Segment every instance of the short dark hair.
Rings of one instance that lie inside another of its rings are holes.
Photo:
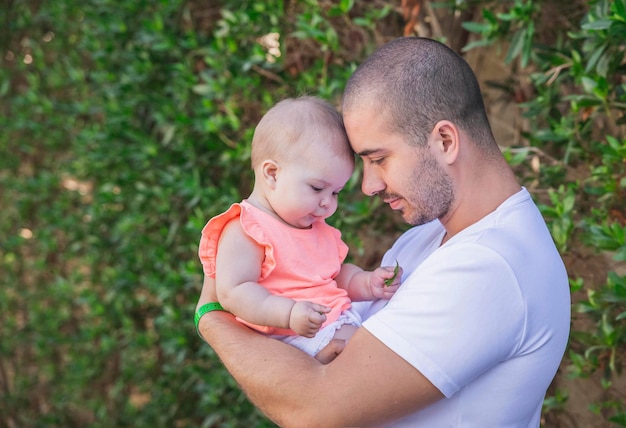
[[[389,131],[408,136],[411,144],[419,145],[425,143],[427,136],[439,120],[449,120],[469,135],[474,142],[488,151],[494,150],[497,146],[487,117],[479,84],[473,71],[463,58],[447,46],[435,40],[418,37],[404,37],[392,41],[380,47],[358,67],[349,80],[344,92],[342,112],[347,116],[354,107],[380,107],[381,114],[385,114],[389,122]]]

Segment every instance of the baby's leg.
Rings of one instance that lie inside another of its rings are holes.
[[[336,331],[330,343],[323,348],[320,352],[315,355],[315,358],[323,364],[327,364],[336,358],[343,350],[348,341],[356,331],[358,327],[349,324],[345,324]]]

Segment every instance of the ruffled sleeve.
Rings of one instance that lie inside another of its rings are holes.
[[[222,232],[227,224],[234,219],[239,218],[242,228],[246,234],[258,244],[264,248],[264,253],[265,257],[262,266],[259,281],[264,280],[274,269],[276,265],[273,246],[269,242],[257,219],[252,207],[248,203],[234,204],[225,212],[213,218],[207,223],[203,229],[198,252],[203,268],[204,274],[210,277],[215,277],[217,248],[218,243]]]

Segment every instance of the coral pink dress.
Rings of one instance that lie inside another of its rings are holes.
[[[298,229],[288,225],[245,201],[233,204],[227,211],[211,219],[203,229],[199,250],[199,254],[205,275],[214,278],[217,247],[223,228],[232,220],[238,218],[245,233],[264,249],[265,258],[262,264],[261,276],[257,281],[273,294],[297,300],[306,300],[332,308],[323,327],[337,320],[342,312],[351,307],[347,291],[338,287],[334,278],[339,272],[349,249],[341,239],[340,231],[322,221],[314,223],[310,229]],[[295,335],[292,330],[255,325],[240,319],[245,324],[263,333],[279,335]]]

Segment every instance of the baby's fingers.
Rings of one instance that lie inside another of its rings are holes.
[[[330,312],[330,308],[320,305],[315,304],[312,311],[309,314],[309,319],[312,324],[318,327],[325,322],[327,318],[326,313]]]
[[[326,321],[326,314],[330,312],[332,309],[328,307],[318,304],[312,303],[309,314],[309,320],[319,326]]]
[[[315,311],[321,314],[329,313],[332,309],[330,307],[326,307],[326,306],[314,303],[311,303],[311,308]]]
[[[389,286],[384,288],[383,291],[383,295],[382,297],[387,300],[389,300],[395,293],[399,288],[399,285],[395,285],[393,286]]]
[[[382,291],[385,293],[389,293],[393,294],[394,293],[399,289],[401,283],[397,282],[393,284],[388,286],[383,287]]]
[[[301,334],[305,337],[311,338],[315,336],[319,330],[321,326],[326,319],[326,315],[322,315],[320,316],[324,318],[320,322],[316,322],[311,320],[308,325],[305,334]]]
[[[402,269],[396,260],[396,265],[391,272],[389,267],[384,267],[386,279],[384,281],[384,286],[389,286],[399,284],[402,273]]]

